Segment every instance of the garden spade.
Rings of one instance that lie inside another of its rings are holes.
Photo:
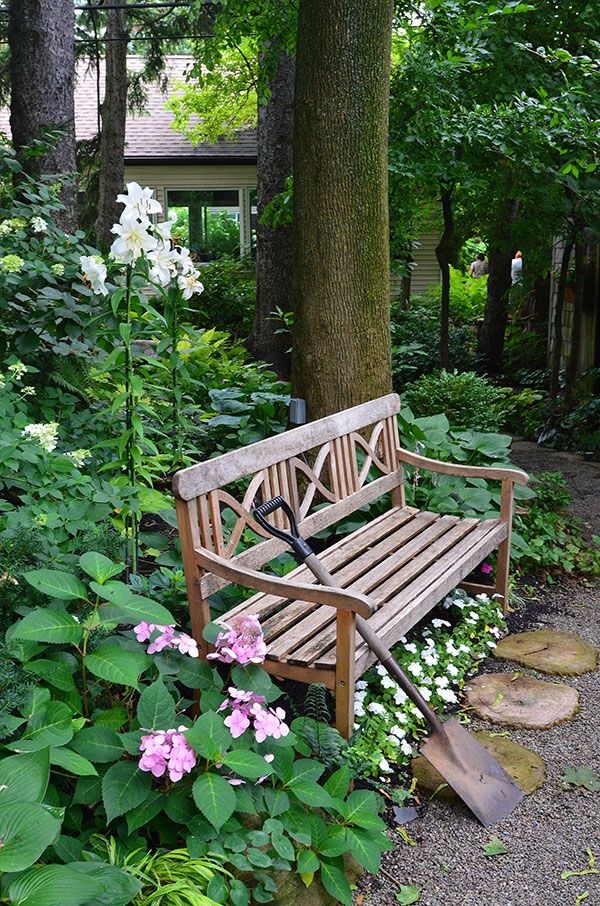
[[[438,771],[485,827],[509,815],[523,798],[523,792],[488,751],[453,717],[444,721],[434,712],[394,658],[390,650],[378,637],[366,620],[356,615],[356,628],[369,647],[421,713],[431,729],[431,736],[421,747],[420,752]],[[253,509],[253,515],[257,522],[269,533],[288,543],[292,548],[299,562],[305,564],[323,585],[338,587],[336,581],[300,535],[294,513],[283,497],[279,496]],[[291,533],[287,533],[268,522],[266,517],[279,508],[283,510],[289,522]]]

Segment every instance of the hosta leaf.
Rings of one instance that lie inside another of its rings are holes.
[[[130,811],[142,803],[147,797],[151,787],[151,775],[139,770],[136,763],[129,761],[124,761],[111,766],[103,777],[102,784],[102,797],[107,816],[107,822],[110,823],[113,819]]]
[[[175,727],[176,719],[176,711],[175,704],[163,681],[159,678],[152,684],[144,688],[140,697],[137,708],[137,717],[141,726],[145,729],[171,729]]]
[[[82,628],[72,615],[67,613],[41,608],[37,608],[25,616],[17,625],[13,634],[13,638],[56,644],[68,643],[77,645],[82,635]]]
[[[104,726],[91,726],[83,729],[73,737],[71,747],[80,755],[94,763],[108,763],[118,760],[123,754],[123,747],[116,732]]]
[[[0,872],[22,871],[34,863],[57,836],[61,823],[39,804],[14,802],[0,808],[0,837],[2,844],[0,851]]]
[[[11,743],[7,747],[18,752],[35,752],[51,746],[60,746],[66,744],[72,739],[73,733],[71,708],[62,702],[52,701],[46,704],[39,710],[33,713],[21,738]]]
[[[110,682],[138,689],[138,679],[143,670],[151,663],[151,659],[142,652],[129,651],[121,648],[117,645],[108,643],[100,647],[86,658],[87,668],[92,674]]]
[[[94,551],[90,551],[83,554],[79,559],[79,564],[84,572],[101,585],[113,576],[118,575],[124,570],[124,563],[114,563],[108,558],[102,554]]]
[[[29,584],[37,590],[52,597],[65,601],[87,599],[87,594],[85,586],[81,580],[71,574],[56,570],[41,569],[25,573],[24,577]]]
[[[222,777],[214,773],[206,772],[199,777],[195,782],[192,789],[194,801],[199,809],[212,826],[218,831],[234,811],[236,803],[235,792],[229,783]]]
[[[61,865],[34,866],[13,880],[9,887],[10,902],[15,906],[85,906],[92,903],[91,898],[102,894],[102,885],[99,880],[91,878],[69,866]]]
[[[37,752],[10,756],[0,761],[0,811],[9,803],[16,802],[41,802],[45,794],[49,778],[49,756],[48,749],[43,749]]]
[[[77,776],[96,776],[97,772],[93,765],[83,756],[65,747],[59,748],[50,748],[50,760],[51,764],[58,766]]]
[[[91,861],[72,863],[69,868],[83,874],[86,878],[86,883],[90,884],[90,899],[85,901],[85,906],[127,906],[134,898],[142,887],[142,883],[127,872],[116,866]],[[99,883],[100,891],[96,888]]]

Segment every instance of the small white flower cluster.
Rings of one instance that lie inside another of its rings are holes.
[[[27,366],[23,363],[19,361],[9,365],[7,370],[11,373],[12,377],[16,380],[20,380],[28,371]]]
[[[505,629],[504,617],[496,603],[485,595],[470,598],[464,591],[456,590],[443,601],[443,607],[451,612],[452,621],[435,617],[420,634],[413,634],[412,641],[403,636],[394,653],[406,672],[416,684],[424,699],[442,711],[447,705],[458,703],[457,691],[473,671],[478,661],[485,656]],[[370,774],[389,773],[393,764],[406,762],[413,754],[415,740],[426,731],[426,726],[419,712],[384,666],[378,665],[356,684],[355,701],[355,729],[361,730],[356,743],[351,747],[350,756],[360,770]]]
[[[57,447],[58,433],[58,422],[51,422],[49,423],[33,423],[25,426],[21,433],[23,437],[27,437],[36,440],[42,448],[48,452],[52,452]]]
[[[204,288],[199,279],[199,272],[195,267],[188,248],[175,248],[172,243],[171,231],[176,218],[172,216],[166,221],[154,224],[150,219],[152,215],[161,214],[163,210],[161,204],[156,200],[152,189],[133,182],[128,184],[126,193],[116,197],[124,206],[119,222],[112,227],[111,231],[116,237],[111,247],[110,256],[117,263],[131,265],[144,256],[150,264],[150,279],[165,288],[174,282],[182,293],[183,299],[188,300],[194,295],[202,293]],[[84,278],[94,293],[100,295],[107,295],[109,290],[106,286],[107,268],[102,259],[89,256],[81,256],[80,260]]]
[[[48,223],[45,219],[40,216],[35,216],[31,218],[30,222],[34,233],[42,233],[47,231],[48,227]]]
[[[71,459],[77,467],[83,466],[91,457],[91,450],[82,448],[74,451],[70,451],[65,453],[64,455]]]

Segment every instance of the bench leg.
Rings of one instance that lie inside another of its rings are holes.
[[[495,587],[495,593],[502,596],[502,606],[505,614],[511,610],[508,600],[508,586],[510,559],[511,537],[513,502],[513,483],[505,480],[502,484],[501,507],[501,519],[507,523],[507,537],[500,545],[498,549],[497,567]]]
[[[195,502],[188,503],[177,499],[176,504],[180,539],[190,614],[192,635],[198,644],[201,659],[205,659],[209,649],[207,644],[202,635],[204,627],[211,621],[210,602],[202,596],[200,588],[200,579],[202,574],[196,561],[194,550],[195,545],[199,546],[200,542],[197,536],[197,517],[194,512]]]
[[[355,645],[356,641],[355,616],[352,612],[338,611],[337,616],[337,651],[335,696],[336,700],[336,728],[343,738],[349,739],[353,732],[354,718],[355,670]]]

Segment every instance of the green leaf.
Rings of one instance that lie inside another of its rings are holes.
[[[224,719],[217,713],[209,710],[204,712],[195,722],[192,728],[184,732],[190,746],[200,755],[206,759],[213,760],[225,753],[232,743],[232,735],[224,723]]]
[[[109,682],[131,687],[138,690],[138,679],[143,670],[152,663],[150,658],[143,653],[123,649],[117,645],[108,643],[100,647],[86,658],[87,669],[96,676]]]
[[[411,906],[411,904],[417,903],[420,898],[420,891],[419,887],[412,885],[401,885],[400,891],[396,893],[396,900],[403,906]]]
[[[73,774],[77,776],[97,776],[97,772],[93,765],[84,757],[68,748],[64,747],[60,748],[50,748],[50,760],[51,764],[61,767]]]
[[[71,863],[68,867],[86,876],[86,883],[90,885],[100,884],[100,892],[96,889],[93,894],[91,890],[87,895],[92,897],[89,901],[85,900],[85,906],[127,906],[134,898],[142,887],[142,883],[127,872],[116,866],[91,861]]]
[[[232,906],[247,906],[250,902],[250,893],[244,883],[238,879],[234,879],[230,885],[230,897]]]
[[[327,892],[345,906],[352,906],[352,894],[350,886],[343,872],[338,868],[326,862],[321,862],[321,880]]]
[[[271,817],[275,817],[286,813],[290,807],[290,799],[286,792],[282,790],[275,790],[270,788],[266,788],[264,793],[266,806]]]
[[[578,768],[567,767],[562,778],[563,782],[576,786],[581,786],[593,793],[600,791],[600,778],[596,772],[589,766],[583,766]]]
[[[34,753],[10,756],[0,761],[0,810],[9,803],[16,802],[28,802],[37,803],[42,802],[47,788],[49,777],[49,756],[48,749],[43,749]]]
[[[371,791],[363,790],[359,790],[351,793],[345,803],[343,814],[346,822],[357,825],[366,829],[370,829],[377,830],[382,829],[385,825],[381,818],[376,814],[376,800],[374,795]]]
[[[72,712],[69,706],[61,702],[51,701],[33,714],[29,721],[22,737],[6,746],[14,751],[21,752],[35,752],[51,746],[60,746],[69,742],[73,738]]]
[[[307,781],[303,781],[290,786],[290,792],[294,794],[299,800],[305,804],[315,808],[325,808],[331,805],[331,797],[327,791],[316,782]]]
[[[102,777],[82,777],[77,782],[72,802],[74,804],[95,805],[101,800],[102,794]]]
[[[252,780],[257,780],[263,776],[267,776],[272,773],[272,769],[262,756],[252,751],[240,750],[234,750],[226,755],[222,762],[230,768],[241,777]]]
[[[264,696],[267,701],[272,700],[272,693],[275,692],[276,696],[280,694],[274,685],[269,674],[258,665],[251,664],[246,667],[235,666],[232,671],[232,684],[237,688],[252,692]]]
[[[30,803],[14,802],[2,807],[0,811],[0,838],[2,842],[0,849],[0,872],[22,871],[32,865],[52,842],[58,834],[61,822],[55,818],[41,805]]]
[[[489,843],[483,845],[483,849],[485,857],[492,857],[508,853],[508,848],[497,836],[493,835],[491,838]]]
[[[206,772],[195,781],[192,790],[194,800],[198,808],[213,827],[218,831],[232,814],[235,808],[236,802],[235,792],[229,783],[222,777],[214,773]]]
[[[82,636],[82,628],[72,615],[67,613],[41,608],[37,608],[25,616],[16,626],[13,634],[14,638],[54,644],[68,643],[73,644],[78,644]]]
[[[307,781],[317,782],[325,770],[325,765],[309,759],[299,759],[293,763],[292,773],[287,785],[291,787],[299,783]]]
[[[162,605],[152,599],[137,595],[131,595],[126,602],[114,605],[106,610],[120,622],[136,624],[143,621],[159,625],[174,625],[173,615]]]
[[[351,779],[350,769],[344,765],[334,772],[328,779],[324,785],[325,790],[334,798],[343,798],[347,795]]]
[[[72,671],[66,664],[55,660],[47,659],[38,659],[24,664],[23,667],[26,671],[31,672],[43,679],[48,683],[56,688],[66,692],[77,692]]]
[[[295,858],[295,849],[290,839],[281,834],[272,834],[271,841],[273,847],[279,856],[291,862],[293,862]]]
[[[159,814],[167,798],[162,794],[158,794],[152,793],[147,799],[134,809],[128,812],[126,817],[128,832],[130,835],[140,827],[147,824],[155,817]]]
[[[138,702],[137,711],[137,717],[142,728],[147,729],[173,729],[176,722],[176,711],[175,704],[163,681],[159,678],[152,684],[144,688]]]
[[[94,763],[109,763],[115,761],[123,756],[123,747],[116,732],[104,726],[91,726],[83,729],[73,737],[71,747],[80,755]]]
[[[221,875],[214,875],[207,886],[206,893],[207,897],[220,904],[227,903],[228,891],[226,883],[224,879]]]
[[[297,872],[301,874],[312,874],[318,870],[320,862],[317,856],[312,850],[304,849],[299,851],[297,859]]]
[[[92,898],[102,894],[103,890],[101,882],[65,865],[34,866],[11,882],[8,891],[11,903],[15,906],[85,906],[91,906]]]
[[[124,567],[124,563],[114,563],[108,558],[102,554],[94,551],[90,551],[83,554],[79,559],[79,564],[84,572],[101,585],[109,579],[123,572]]]
[[[107,816],[107,823],[110,823],[113,819],[130,811],[142,803],[147,797],[151,787],[151,778],[149,774],[139,770],[136,763],[129,761],[124,761],[111,766],[103,777],[102,784],[102,797]]]
[[[314,845],[320,854],[332,858],[339,856],[348,851],[350,846],[347,829],[339,825],[328,825],[326,828],[326,837],[319,843],[315,842]]]
[[[376,874],[379,870],[381,862],[381,853],[379,847],[367,830],[349,828],[347,832],[350,845],[350,850],[355,860],[372,874]]]
[[[251,846],[246,852],[246,856],[252,865],[261,868],[270,868],[272,865],[272,860],[270,856],[262,850]]]
[[[29,584],[37,590],[47,595],[64,601],[87,599],[87,592],[85,586],[81,580],[71,574],[62,571],[41,569],[25,573],[24,577]]]

